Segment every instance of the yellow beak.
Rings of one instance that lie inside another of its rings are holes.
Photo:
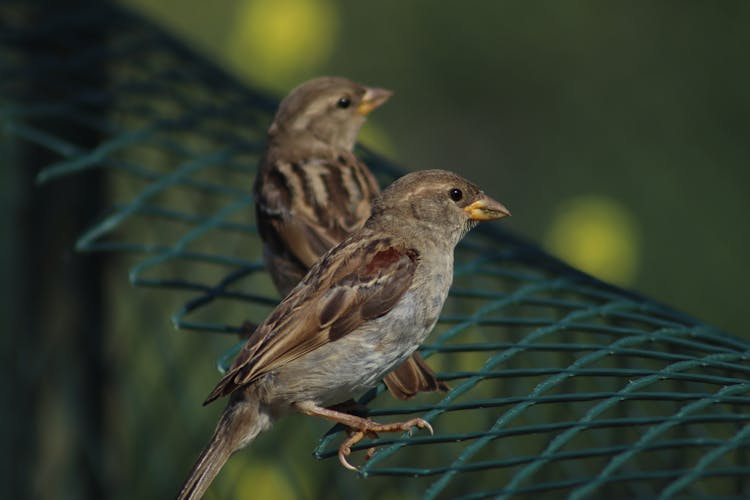
[[[364,116],[368,115],[373,110],[379,107],[389,99],[393,95],[392,91],[380,88],[366,87],[366,91],[361,102],[357,108],[357,113]]]
[[[485,221],[499,219],[511,215],[510,211],[501,203],[489,197],[484,197],[463,208],[469,215],[470,219],[480,221]]]

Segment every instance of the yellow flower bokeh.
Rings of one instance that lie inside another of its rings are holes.
[[[556,212],[545,237],[545,244],[551,252],[573,265],[601,279],[622,285],[632,284],[636,276],[640,260],[640,232],[636,219],[627,208],[611,198],[591,195],[573,198],[563,203]]]
[[[336,40],[338,29],[338,14],[332,3],[327,0],[244,0],[238,3],[236,17],[228,35],[227,52],[230,64],[238,74],[248,77],[257,84],[273,90],[287,90],[309,75],[330,56]]]
[[[240,499],[249,497],[263,499],[291,499],[299,497],[299,492],[293,487],[285,473],[283,466],[278,463],[267,462],[256,458],[252,460],[229,460],[224,468],[223,477],[219,476],[220,480],[225,481],[227,485],[231,485],[233,492],[232,498]]]

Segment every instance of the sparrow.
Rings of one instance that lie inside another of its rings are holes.
[[[246,446],[284,414],[296,412],[343,424],[350,433],[337,452],[342,466],[356,471],[347,459],[354,444],[377,433],[410,431],[414,427],[433,431],[429,423],[421,418],[384,424],[329,408],[377,384],[384,375],[412,355],[436,324],[452,281],[454,248],[463,236],[479,222],[511,215],[506,207],[489,197],[475,185],[456,174],[438,169],[410,173],[391,184],[372,204],[372,213],[363,226],[326,252],[253,333],[204,404],[228,395],[228,402],[209,443],[197,461],[177,497],[182,500],[200,498],[231,454]]]
[[[386,102],[394,93],[385,89],[365,86],[341,77],[320,77],[299,85],[282,101],[267,134],[265,149],[254,185],[256,221],[263,244],[264,261],[282,298],[303,278],[309,269],[326,251],[363,225],[369,216],[373,199],[380,191],[372,173],[352,152],[359,131],[369,113]],[[419,354],[415,354],[385,377],[384,381],[392,394],[399,399],[409,399],[421,391],[447,390],[448,386],[439,380]]]

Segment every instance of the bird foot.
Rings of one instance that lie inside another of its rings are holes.
[[[432,426],[426,421],[420,418],[414,418],[407,421],[388,424],[380,424],[368,419],[361,419],[364,425],[349,428],[349,437],[339,446],[338,456],[340,463],[347,469],[355,471],[359,469],[350,464],[347,458],[351,453],[351,448],[365,437],[378,438],[378,433],[395,432],[408,432],[410,436],[414,427],[422,429],[427,429],[432,436],[434,433]],[[376,447],[370,447],[366,453],[365,460],[369,460],[376,452]]]
[[[348,429],[349,436],[339,447],[338,456],[340,463],[347,469],[355,471],[359,469],[349,463],[347,458],[351,453],[351,448],[365,437],[378,438],[378,433],[395,432],[408,432],[410,436],[413,428],[427,429],[431,435],[434,433],[431,425],[425,420],[421,418],[414,418],[406,421],[387,424],[381,424],[366,418],[341,412],[334,408],[322,408],[312,401],[301,401],[293,403],[293,407],[303,414],[319,417],[345,425]],[[370,459],[376,451],[375,446],[367,449],[366,460]]]

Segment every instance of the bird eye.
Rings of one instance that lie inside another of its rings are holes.
[[[337,102],[337,106],[340,108],[345,109],[349,107],[351,103],[350,99],[346,97],[341,97]]]
[[[449,194],[452,200],[456,202],[460,201],[463,197],[463,194],[461,190],[457,188],[454,188],[450,190]]]

